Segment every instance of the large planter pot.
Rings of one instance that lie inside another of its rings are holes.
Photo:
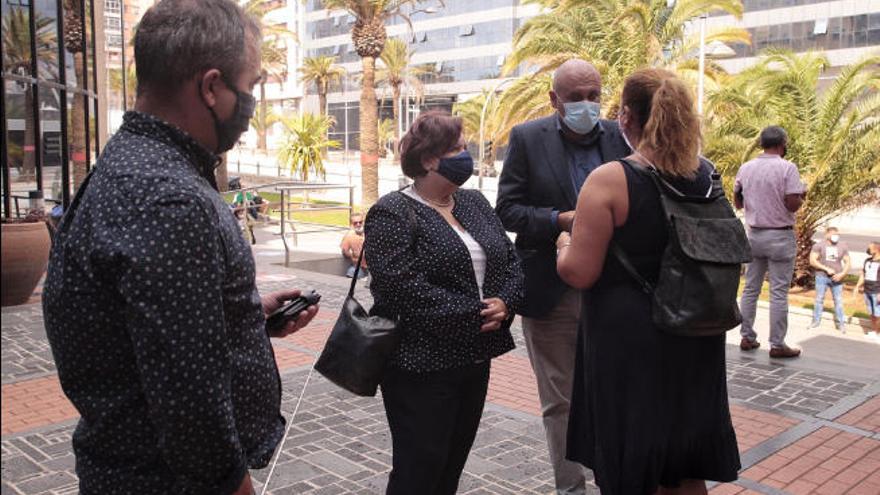
[[[47,226],[43,221],[34,223],[2,223],[2,260],[0,260],[0,272],[2,279],[0,305],[5,306],[24,304],[29,300],[35,288],[46,269],[50,247],[50,236]]]

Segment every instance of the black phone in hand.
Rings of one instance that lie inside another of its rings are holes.
[[[302,293],[301,296],[291,300],[267,317],[266,322],[266,329],[270,334],[274,334],[284,328],[287,323],[294,320],[304,311],[310,306],[315,305],[320,301],[321,297],[313,288]]]

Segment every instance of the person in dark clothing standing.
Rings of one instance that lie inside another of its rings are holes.
[[[583,468],[565,459],[565,442],[575,354],[575,345],[580,309],[580,292],[567,285],[557,274],[555,240],[559,232],[571,230],[577,195],[590,172],[604,163],[628,155],[630,151],[618,129],[617,122],[600,119],[601,78],[594,66],[582,60],[571,60],[559,67],[554,75],[553,90],[549,95],[557,114],[514,127],[510,135],[508,152],[500,178],[496,210],[506,229],[516,233],[516,247],[522,260],[525,277],[525,303],[519,312],[523,317],[523,330],[531,363],[536,376],[548,446],[553,467],[557,493],[561,495],[579,495],[586,492],[586,478]]]
[[[146,11],[135,36],[138,93],[136,111],[128,112],[62,220],[52,250],[43,297],[45,325],[63,389],[81,416],[72,439],[81,494],[253,494],[248,469],[266,466],[284,433],[279,376],[264,318],[299,293],[293,289],[260,296],[255,285],[255,261],[234,216],[216,189],[214,171],[221,153],[230,149],[247,126],[254,108],[253,87],[260,80],[259,25],[231,0],[164,0]],[[282,337],[305,326],[318,312],[313,306],[272,337]]]
[[[402,171],[415,181],[411,187],[383,196],[366,214],[364,251],[373,279],[370,287],[375,304],[371,313],[399,320],[402,341],[380,386],[393,441],[393,465],[387,489],[387,495],[454,495],[478,428],[488,388],[491,359],[515,348],[509,328],[521,300],[523,278],[515,250],[490,205],[479,191],[459,189],[472,176],[474,165],[463,140],[461,119],[437,112],[422,113],[400,143]]]
[[[741,464],[728,406],[725,366],[725,336],[685,337],[664,333],[653,323],[651,298],[608,250],[612,241],[628,254],[639,274],[655,285],[669,236],[658,193],[651,177],[639,169],[654,167],[666,181],[684,194],[704,197],[712,186],[712,164],[699,156],[700,125],[688,87],[672,73],[661,69],[643,69],[626,78],[619,116],[621,128],[636,151],[625,160],[605,164],[591,174],[579,196],[573,234],[562,233],[557,241],[559,274],[571,286],[585,289],[584,316],[578,337],[576,371],[568,435],[568,458],[591,468],[603,495],[706,494],[705,480],[734,481]]]

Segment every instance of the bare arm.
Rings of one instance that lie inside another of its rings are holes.
[[[786,209],[793,213],[798,211],[804,203],[805,195],[803,194],[789,194],[784,197],[784,202]]]
[[[590,287],[595,284],[601,274],[608,248],[615,226],[623,223],[628,209],[628,200],[625,175],[620,163],[615,162],[601,166],[590,174],[579,195],[570,245],[566,247],[564,242],[559,244],[560,250],[557,262],[557,269],[560,276],[570,286],[581,289]]]

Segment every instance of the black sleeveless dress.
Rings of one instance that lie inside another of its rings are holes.
[[[592,469],[603,495],[641,495],[654,493],[659,486],[675,487],[684,479],[735,481],[740,465],[736,437],[729,414],[726,384],[724,336],[695,338],[681,337],[660,333],[651,320],[651,301],[609,252],[599,281],[584,294],[568,435],[567,457]],[[614,231],[613,238],[631,258],[638,271],[653,283],[657,280],[661,256],[668,240],[657,191],[650,178],[624,164],[628,186],[629,212],[626,223]],[[709,163],[703,162],[695,180],[669,179],[675,187],[686,194],[704,195],[711,183]]]

